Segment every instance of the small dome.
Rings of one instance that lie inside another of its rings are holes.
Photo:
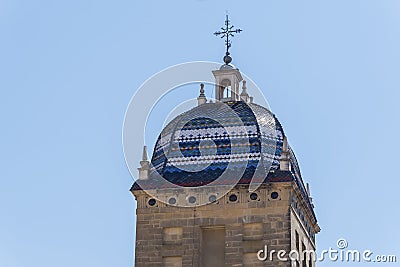
[[[235,68],[231,65],[229,64],[228,64],[223,64],[222,66],[221,64],[220,70],[230,70]]]

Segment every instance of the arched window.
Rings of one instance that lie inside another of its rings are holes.
[[[220,88],[221,88],[221,93],[220,91],[221,97],[222,98],[230,98],[232,97],[232,93],[231,82],[229,79],[225,79],[223,80],[222,80]]]

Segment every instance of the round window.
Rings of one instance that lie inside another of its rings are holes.
[[[229,196],[229,200],[232,202],[238,201],[237,200],[237,195],[233,194]]]
[[[192,196],[191,195],[188,199],[189,203],[194,204],[196,201],[196,197]]]
[[[150,206],[154,206],[156,204],[156,200],[152,198],[152,199],[149,200],[148,203]]]
[[[209,201],[212,203],[216,201],[216,199],[217,199],[215,195],[210,195],[209,197]]]
[[[250,199],[253,200],[257,200],[258,198],[258,197],[257,193],[251,193],[250,195]]]

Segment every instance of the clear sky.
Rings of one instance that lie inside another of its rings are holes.
[[[280,120],[300,163],[304,180],[310,183],[321,231],[317,238],[318,249],[334,248],[339,237],[347,238],[350,249],[370,249],[379,254],[396,254],[400,258],[399,208],[397,203],[400,187],[400,176],[398,172],[400,74],[400,1],[396,0],[222,1],[110,1],[92,0],[44,1],[0,0],[0,119],[1,123],[0,154],[0,267],[133,266],[135,226],[135,202],[129,191],[132,179],[125,165],[121,142],[122,124],[125,110],[136,89],[153,74],[171,65],[194,60],[221,61],[224,51],[223,42],[211,34],[222,26],[227,9],[233,24],[245,30],[232,41],[233,63],[254,80],[263,91],[273,111]],[[152,147],[158,132],[153,129],[146,138]],[[198,90],[197,86],[188,93],[188,98],[195,96]],[[317,266],[345,265],[325,262]]]

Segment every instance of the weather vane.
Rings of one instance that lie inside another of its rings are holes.
[[[243,30],[239,29],[232,29],[235,27],[232,25],[230,25],[230,21],[229,20],[228,15],[226,15],[225,28],[221,27],[221,30],[223,31],[217,31],[213,34],[222,38],[226,37],[225,38],[226,51],[226,55],[224,57],[224,61],[227,65],[228,64],[232,61],[232,58],[230,56],[229,49],[231,46],[231,40],[228,38],[234,36],[234,33],[239,33]]]

